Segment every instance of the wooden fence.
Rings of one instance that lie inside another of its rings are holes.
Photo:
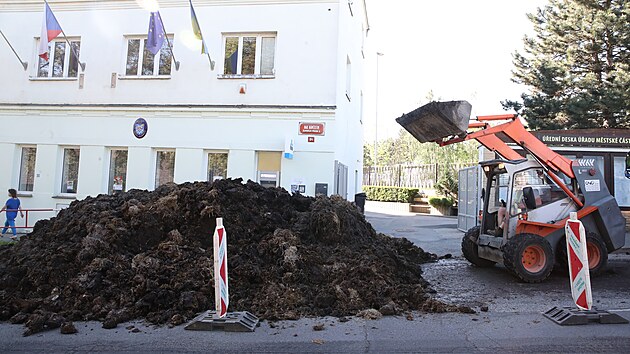
[[[443,174],[450,170],[454,178],[458,179],[458,172],[460,169],[476,165],[476,163],[470,163],[466,164],[437,164],[415,165],[373,166],[365,166],[363,170],[363,184],[371,186],[394,186],[401,187],[418,188],[422,190],[430,189],[434,189],[436,184],[440,179]]]

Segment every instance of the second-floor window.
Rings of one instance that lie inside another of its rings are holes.
[[[146,49],[147,38],[145,37],[126,37],[127,44],[126,59],[125,76],[167,76],[171,74],[172,60],[173,58],[172,53],[167,41],[165,40],[159,53],[155,55]],[[169,41],[174,40],[169,35]]]
[[[228,34],[224,35],[224,76],[271,76],[275,75],[275,59],[276,33],[267,33],[255,34]]]
[[[48,62],[41,58],[38,59],[38,64],[37,77],[42,78],[52,78],[77,77],[78,73],[79,62],[76,58],[80,56],[80,39],[69,39],[70,46],[64,39],[55,39],[48,44]]]

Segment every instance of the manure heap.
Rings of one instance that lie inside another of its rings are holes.
[[[354,205],[339,197],[306,197],[277,188],[264,188],[255,182],[229,179],[206,183],[202,182],[164,185],[151,192],[134,190],[115,196],[101,195],[74,202],[52,219],[39,221],[32,232],[15,244],[0,246],[0,320],[27,324],[26,334],[57,327],[64,321],[99,320],[106,329],[131,319],[143,319],[151,323],[177,325],[193,318],[195,314],[214,307],[212,237],[217,217],[223,217],[228,239],[230,311],[248,311],[266,320],[297,319],[303,316],[348,316],[366,309],[388,309],[389,315],[411,310],[468,312],[468,308],[444,304],[429,297],[432,290],[421,274],[420,264],[436,260],[436,256],[425,252],[407,240],[377,234]]]

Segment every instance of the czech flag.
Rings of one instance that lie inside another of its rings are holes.
[[[54,15],[47,2],[45,2],[45,14],[42,27],[38,55],[44,60],[48,61],[48,43],[59,35],[62,31],[61,27]]]

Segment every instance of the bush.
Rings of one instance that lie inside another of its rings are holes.
[[[453,201],[457,201],[458,197],[458,182],[455,176],[451,170],[447,169],[445,173],[442,174],[436,185],[436,189],[438,193],[447,197],[453,200]]]
[[[433,197],[429,199],[429,204],[435,208],[447,208],[453,206],[453,200],[448,198]]]
[[[415,188],[397,187],[369,186],[364,186],[363,189],[366,194],[367,200],[376,201],[390,202],[394,202],[411,203],[413,199],[418,193],[419,189]]]

